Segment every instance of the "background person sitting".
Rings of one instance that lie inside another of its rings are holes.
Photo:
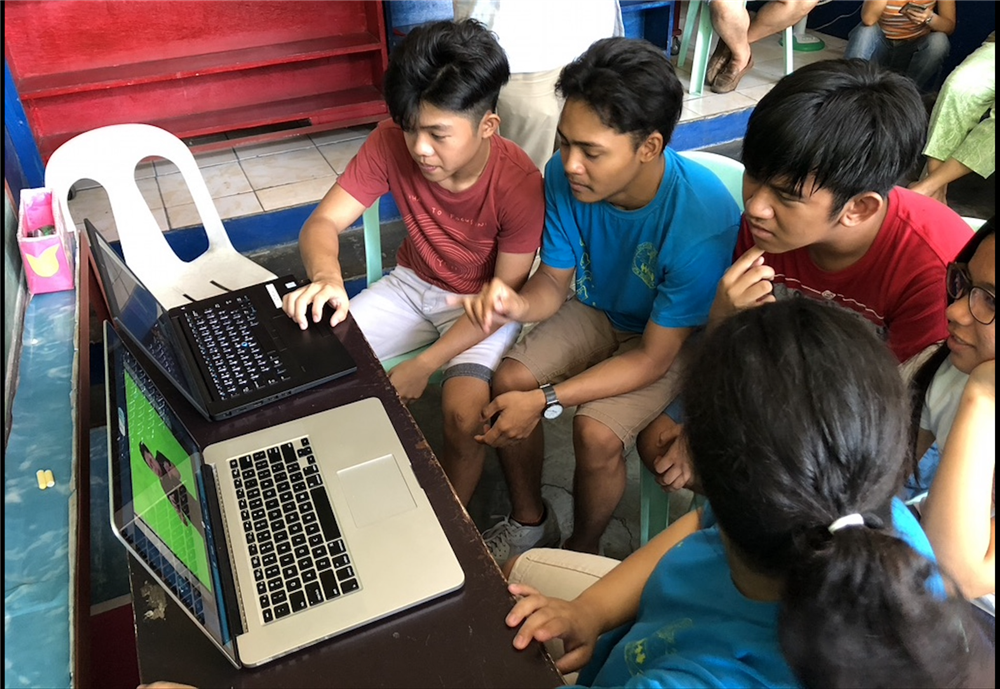
[[[923,93],[933,91],[942,65],[950,50],[949,37],[955,29],[956,15],[955,0],[865,0],[861,9],[861,23],[850,32],[844,57],[869,60],[909,76]]]
[[[751,17],[744,3],[729,0],[710,1],[709,7],[713,28],[719,36],[717,47],[709,61],[706,72],[706,82],[714,93],[724,93],[733,91],[747,72],[753,67],[752,44],[796,24],[817,5],[818,0],[769,0]]]
[[[927,158],[924,174],[919,181],[912,183],[908,188],[946,203],[947,185],[973,171],[985,180],[995,172],[995,30],[982,45],[953,70],[944,83],[938,95],[932,112],[924,154]],[[988,117],[982,117],[988,111]]]

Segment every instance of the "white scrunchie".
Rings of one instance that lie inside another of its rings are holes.
[[[854,513],[843,516],[837,519],[829,525],[828,530],[832,534],[841,529],[854,526],[864,526],[865,524],[864,517],[858,513]]]

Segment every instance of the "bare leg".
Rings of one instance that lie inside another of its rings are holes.
[[[747,40],[751,44],[794,25],[809,13],[817,4],[819,0],[771,0],[762,7],[750,22],[747,32]]]
[[[908,187],[912,190],[935,199],[943,203],[947,203],[946,199],[947,187],[949,183],[969,174],[972,170],[954,158],[949,158],[943,162],[929,157],[927,163],[927,175],[917,182],[913,183]]]
[[[541,490],[541,479],[544,454],[544,431],[540,422],[528,437],[520,442],[496,450],[507,483],[512,505],[511,518],[522,524],[538,524],[544,517],[544,506]],[[493,392],[494,397],[512,390],[531,390],[538,387],[538,382],[522,363],[506,358],[501,364],[494,377]]]
[[[729,48],[732,54],[731,63],[736,71],[742,70],[749,62],[751,53],[748,38],[748,31],[750,24],[749,14],[742,3],[728,0],[722,0],[708,4],[711,14],[712,25],[719,37]]]
[[[442,390],[442,407],[444,427],[444,449],[440,459],[442,466],[462,504],[467,505],[481,477],[487,451],[486,447],[475,440],[474,436],[482,431],[480,412],[489,402],[489,385],[484,381],[469,377],[456,377],[445,380]]]
[[[600,541],[624,492],[626,481],[626,470],[622,442],[607,426],[592,418],[578,415],[574,419],[574,446],[576,458],[576,466],[574,476],[574,531],[564,544],[565,548],[584,552],[597,553]]]

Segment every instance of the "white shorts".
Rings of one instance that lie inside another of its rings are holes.
[[[428,283],[410,269],[398,266],[388,274],[350,300],[350,311],[380,361],[396,357],[434,342],[454,325],[464,314],[464,308],[447,303],[449,298],[461,296]],[[490,336],[457,355],[443,367],[445,379],[458,376],[469,376],[489,382],[502,357],[518,337],[521,325],[510,322]]]

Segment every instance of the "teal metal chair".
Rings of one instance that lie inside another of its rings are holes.
[[[702,0],[689,0],[677,61],[678,68],[683,66],[686,60],[691,38],[695,35],[695,46],[692,59],[691,78],[689,89],[691,95],[702,95],[707,67],[714,31],[711,20],[708,4]],[[789,27],[784,30],[783,41],[785,64],[785,75],[793,72],[793,27]]]
[[[645,545],[648,541],[666,528],[670,520],[670,495],[661,488],[650,471],[643,464],[640,469],[640,545]],[[684,151],[679,154],[700,163],[714,173],[724,184],[742,211],[743,207],[742,187],[743,183],[743,166],[740,162],[722,155],[704,151]],[[692,506],[700,505],[704,501],[699,496],[695,496]]]
[[[381,231],[379,211],[379,202],[377,201],[364,212],[362,218],[365,249],[366,273],[367,284],[372,285],[384,275],[382,260],[381,239]],[[430,344],[407,353],[381,361],[384,370],[388,372],[397,365],[407,360],[414,358],[427,349]],[[431,378],[430,382],[436,384],[441,383],[441,372],[437,371]]]

